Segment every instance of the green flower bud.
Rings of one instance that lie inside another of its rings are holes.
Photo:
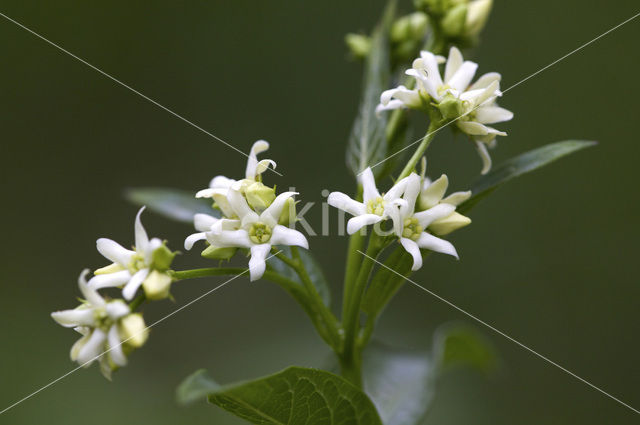
[[[433,232],[436,236],[444,236],[452,232],[470,224],[471,223],[471,219],[457,212],[453,212],[452,214],[447,217],[437,220],[433,222],[429,225],[429,230]]]
[[[146,342],[149,333],[141,313],[132,313],[121,319],[119,325],[119,332],[121,337],[125,344],[133,348],[139,348]]]
[[[416,12],[402,17],[396,20],[391,27],[390,36],[391,40],[395,42],[402,42],[408,40],[418,40],[422,39],[426,31],[428,23],[428,19],[426,14],[422,12]]]
[[[259,213],[265,210],[273,202],[276,197],[274,188],[269,187],[260,182],[256,182],[249,185],[245,190],[245,196],[249,205],[256,211]]]
[[[474,37],[478,35],[485,26],[492,9],[493,0],[474,0],[469,4],[466,18],[464,35],[468,37]]]
[[[147,298],[153,300],[160,300],[169,297],[169,290],[173,279],[165,273],[154,270],[149,275],[142,284]]]
[[[283,209],[279,218],[278,224],[282,225],[287,226],[291,223],[295,223],[297,215],[295,206],[295,202],[293,198],[288,198]]]
[[[450,120],[451,119],[455,119],[460,117],[464,114],[463,102],[459,99],[451,95],[446,95],[443,99],[437,106],[444,119]]]
[[[465,25],[467,16],[468,6],[465,4],[461,4],[448,11],[441,21],[442,29],[445,34],[450,37],[459,37],[463,35],[465,31]]]
[[[362,59],[366,58],[369,54],[371,49],[371,38],[365,35],[350,33],[345,36],[345,41],[349,49],[353,56],[357,58]]]
[[[209,246],[204,250],[202,251],[201,256],[208,259],[219,260],[228,260],[232,258],[235,254],[238,249],[234,247],[230,247],[222,248],[213,246]]]
[[[161,271],[165,271],[169,269],[176,254],[176,253],[169,250],[165,242],[160,247],[155,250],[152,255],[152,268]]]

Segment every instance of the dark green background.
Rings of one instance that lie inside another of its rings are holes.
[[[473,225],[453,236],[462,261],[433,255],[415,280],[635,407],[640,407],[638,348],[638,206],[638,58],[639,18],[507,93],[500,103],[516,113],[493,157],[498,161],[548,142],[572,138],[595,139],[600,145],[502,188],[472,213]],[[0,410],[74,368],[67,353],[76,336],[52,322],[49,312],[75,306],[76,278],[81,268],[105,265],[93,246],[96,238],[107,235],[125,244],[132,243],[135,208],[122,199],[123,187],[148,185],[200,189],[216,174],[240,176],[245,158],[0,17],[1,193]],[[370,29],[383,5],[382,1],[252,1],[144,2],[24,1],[2,0],[1,11],[245,151],[258,137],[269,140],[283,177],[269,176],[281,189],[294,185],[305,201],[322,202],[321,189],[352,191],[353,183],[344,165],[344,147],[360,89],[360,67],[347,61],[342,39],[346,32]],[[76,372],[1,416],[0,424],[212,423],[241,423],[219,409],[204,404],[182,409],[174,403],[174,388],[184,376],[203,366],[222,383],[272,372],[291,364],[321,366],[327,352],[296,305],[273,285],[241,278],[155,327],[147,344],[109,384],[95,368]],[[637,415],[486,328],[482,330],[502,353],[503,369],[489,381],[473,373],[457,372],[442,381],[427,424],[637,424]],[[502,72],[504,89],[638,12],[637,1],[498,1],[481,46],[469,55],[480,63],[480,72]],[[435,326],[465,316],[410,285],[392,303],[379,327],[378,337],[396,345],[412,348],[428,347]],[[463,189],[481,167],[470,142],[441,136],[430,152],[430,176],[446,171],[455,189]],[[327,269],[335,294],[339,292],[346,238],[310,237],[311,247]],[[158,302],[146,311],[147,322],[157,319],[224,281],[218,277],[176,285],[176,303]],[[143,219],[150,233],[167,239],[177,249],[191,229],[147,213]],[[179,268],[204,264],[196,254],[177,259]],[[319,228],[320,208],[316,205],[309,219]]]

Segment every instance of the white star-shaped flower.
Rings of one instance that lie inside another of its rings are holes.
[[[308,242],[302,232],[277,224],[288,199],[297,194],[296,192],[286,192],[278,195],[272,203],[260,214],[256,213],[249,205],[240,191],[239,181],[228,190],[228,201],[237,219],[221,219],[211,223],[211,230],[205,232],[208,242],[213,246],[221,248],[235,247],[250,249],[251,257],[249,262],[250,280],[254,281],[263,276],[266,266],[266,258],[272,247],[277,245],[298,246],[308,249]]]
[[[413,258],[412,270],[416,271],[422,267],[422,255],[420,249],[426,249],[458,257],[457,251],[451,243],[435,236],[426,231],[433,222],[448,217],[454,212],[456,207],[450,204],[440,203],[423,211],[415,212],[416,202],[421,190],[420,176],[413,172],[409,177],[402,199],[395,202],[396,207],[390,210],[394,225],[394,232],[398,237],[401,244],[404,248]]]
[[[135,245],[132,250],[127,249],[111,239],[103,238],[98,239],[96,245],[99,252],[113,263],[94,272],[95,276],[89,280],[89,286],[94,289],[99,289],[109,287],[123,287],[122,296],[127,300],[131,300],[139,288],[152,273],[154,252],[163,246],[163,242],[157,238],[149,238],[141,222],[140,215],[145,210],[143,206],[136,215],[135,224]],[[163,275],[161,279],[166,280],[171,278]],[[154,280],[159,277],[154,275]]]
[[[348,234],[353,234],[365,226],[380,222],[390,217],[389,210],[395,207],[394,202],[402,196],[406,186],[407,178],[400,180],[386,193],[382,195],[378,191],[373,173],[369,167],[362,172],[361,178],[363,189],[363,201],[361,202],[355,200],[341,192],[331,192],[327,201],[329,205],[342,210],[354,216],[347,222],[347,230]]]

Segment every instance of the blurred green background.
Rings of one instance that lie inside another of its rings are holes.
[[[500,103],[517,114],[493,155],[496,162],[545,143],[572,138],[599,140],[600,145],[505,186],[472,212],[474,224],[452,237],[462,257],[458,263],[444,256],[432,256],[415,280],[633,406],[640,407],[640,386],[637,256],[640,235],[638,177],[639,18],[507,93]],[[126,244],[132,243],[135,208],[122,198],[125,186],[169,186],[192,190],[202,189],[215,174],[242,175],[245,158],[6,20],[0,17],[1,179],[2,283],[0,287],[0,410],[74,368],[67,353],[77,335],[54,324],[48,313],[75,305],[79,270],[104,264],[93,241],[105,235]],[[342,38],[346,32],[371,29],[383,6],[383,1],[276,1],[110,2],[2,0],[1,11],[246,152],[255,139],[266,138],[283,177],[268,176],[280,189],[295,185],[304,201],[322,202],[321,189],[352,191],[353,182],[344,165],[344,145],[357,106],[361,66],[348,60]],[[203,404],[181,409],[174,401],[174,389],[184,376],[203,366],[222,383],[274,372],[290,364],[320,367],[328,353],[297,306],[273,285],[241,278],[153,328],[148,345],[134,354],[129,365],[109,383],[93,368],[76,372],[0,416],[0,424],[243,423],[217,408]],[[637,415],[486,328],[482,330],[498,348],[504,368],[492,379],[460,370],[441,381],[427,424],[637,424]],[[498,1],[480,47],[466,54],[480,62],[480,72],[501,71],[504,89],[638,12],[638,1]],[[450,320],[469,321],[456,310],[407,285],[389,307],[377,331],[378,338],[406,348],[428,348],[435,327]],[[480,162],[468,141],[445,136],[436,141],[429,158],[431,177],[447,171],[454,189],[463,189],[480,170]],[[311,237],[310,244],[331,278],[335,296],[339,293],[346,238]],[[165,315],[224,280],[212,278],[175,285],[176,302],[156,303],[145,311],[148,323]],[[147,213],[143,219],[150,234],[168,239],[175,250],[192,229]],[[178,258],[178,268],[206,264],[195,254]],[[308,219],[319,228],[320,208],[316,205]]]

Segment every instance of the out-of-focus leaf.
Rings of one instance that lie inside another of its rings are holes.
[[[477,203],[488,195],[500,185],[514,178],[542,167],[558,159],[588,147],[594,146],[597,142],[591,141],[569,140],[560,142],[549,144],[522,154],[507,161],[493,168],[491,172],[479,178],[472,187],[472,197],[458,207],[457,212],[464,213],[470,209]]]
[[[206,376],[200,371],[189,377],[179,386],[179,400],[190,401],[201,397],[206,394],[210,402],[254,424],[269,425],[301,424],[310,425],[383,425],[373,404],[364,392],[342,378],[331,373],[320,370],[296,367],[290,367],[278,373],[255,380],[220,386]]]
[[[330,306],[331,300],[331,295],[330,288],[320,265],[309,250],[299,249],[300,257],[316,289],[322,298],[326,306]],[[303,284],[296,272],[276,257],[272,257],[267,260],[267,264],[277,273],[303,286]],[[286,256],[291,257],[291,251],[289,247],[284,246],[280,248]]]
[[[206,400],[209,394],[220,389],[220,385],[207,376],[206,370],[200,369],[189,376],[179,385],[176,391],[176,398],[179,404],[189,404],[198,401]]]
[[[436,361],[439,369],[446,370],[452,367],[464,366],[468,366],[480,371],[487,373],[493,370],[497,364],[497,358],[495,349],[485,336],[473,327],[459,323],[452,323],[441,326],[436,332],[434,338],[433,353],[433,357]]]
[[[212,204],[211,200],[201,199],[195,198],[194,193],[178,189],[164,188],[130,188],[125,191],[125,197],[131,202],[137,205],[146,205],[148,209],[171,219],[182,222],[193,224],[193,217],[197,212],[219,217],[221,212],[212,208]]]
[[[390,0],[380,22],[373,32],[371,39],[371,51],[365,63],[363,92],[358,111],[349,139],[347,150],[347,164],[355,176],[368,167],[385,158],[388,151],[386,136],[387,113],[377,117],[375,110],[379,102],[381,93],[389,87],[391,76],[389,31],[395,15],[396,0]],[[375,167],[381,170],[384,167]]]

